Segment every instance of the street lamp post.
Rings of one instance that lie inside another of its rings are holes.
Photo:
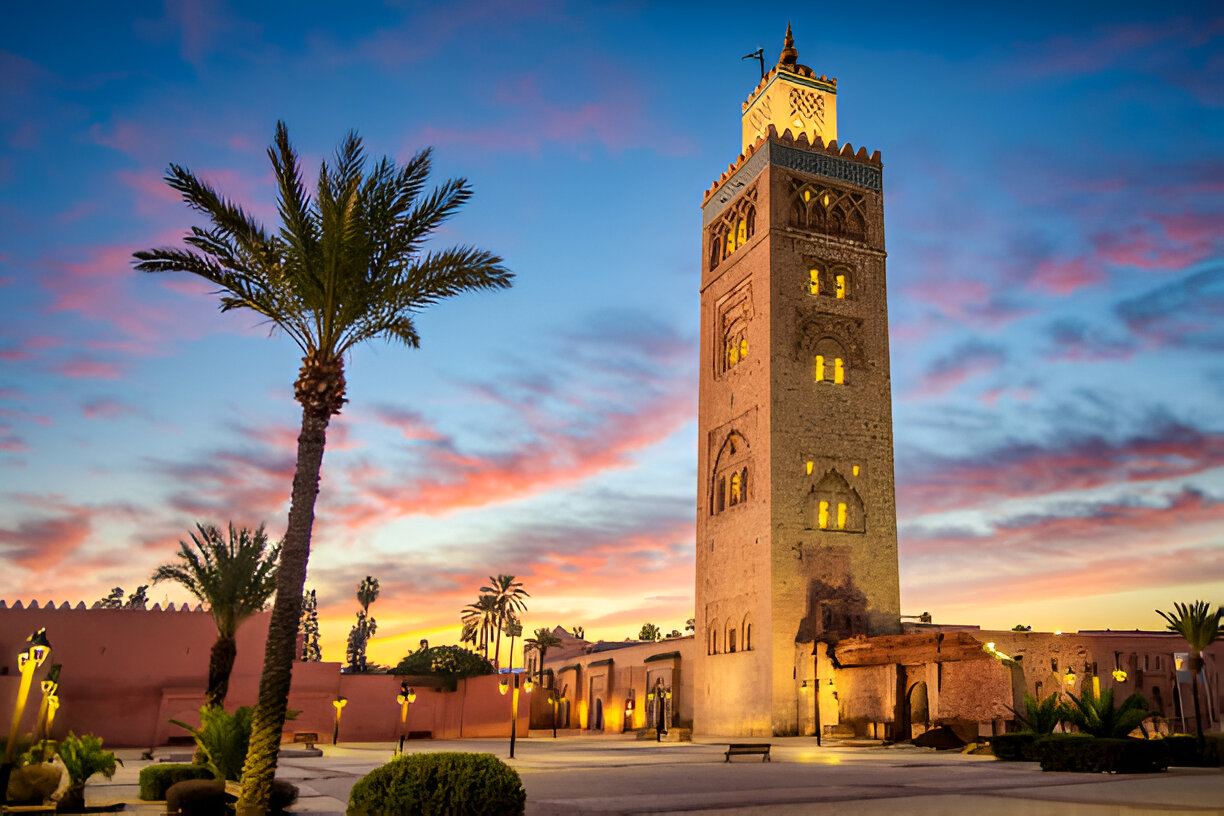
[[[42,698],[36,720],[35,739],[47,739],[50,735],[50,713],[52,701],[57,701],[56,693],[58,689],[58,680],[61,664],[53,664],[41,684]]]
[[[400,691],[396,698],[397,702],[401,705],[401,733],[398,745],[397,754],[403,754],[405,740],[407,735],[407,729],[406,724],[409,705],[415,702],[416,694],[414,688],[408,686],[406,681],[402,681]]]
[[[665,725],[666,721],[665,714],[666,701],[671,698],[671,688],[663,688],[661,677],[656,682],[655,688],[647,694],[648,701],[653,701],[655,706],[656,722],[656,741],[661,743],[661,738],[666,732]]]
[[[346,697],[341,696],[331,702],[335,709],[335,713],[332,744],[337,746],[338,740],[338,736],[342,712],[344,707],[348,701]]]
[[[0,797],[6,789],[14,764],[13,760],[17,733],[36,669],[45,661],[50,652],[51,648],[46,636],[45,629],[40,629],[27,639],[25,649],[18,654],[18,667],[21,678],[3,760],[0,764]]]
[[[504,695],[510,692],[512,683],[513,689],[511,711],[512,715],[509,757],[514,759],[515,751],[519,698],[520,686],[524,693],[529,694],[533,691],[534,685],[530,677],[514,673],[510,675],[504,675],[499,682],[499,692]]]

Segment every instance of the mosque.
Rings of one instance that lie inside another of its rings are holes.
[[[1186,643],[1164,632],[984,632],[975,627],[901,622],[893,455],[882,165],[880,154],[838,139],[837,82],[800,63],[789,25],[780,57],[742,104],[741,152],[703,195],[695,616],[695,634],[654,643],[587,644],[558,629],[564,645],[546,655],[570,727],[608,730],[655,729],[660,721],[681,734],[782,736],[833,732],[889,740],[909,739],[937,724],[953,726],[967,739],[1004,730],[1024,695],[1113,685],[1122,697],[1138,690],[1171,721],[1184,717],[1192,679],[1184,668]],[[1224,662],[1224,643],[1206,652],[1208,717],[1218,724],[1222,699],[1216,667]]]
[[[782,54],[742,105],[742,143],[737,157],[703,195],[696,566],[694,633],[650,643],[590,643],[558,627],[561,646],[549,649],[540,672],[545,685],[522,710],[521,734],[530,727],[652,735],[656,737],[834,735],[894,741],[911,739],[936,726],[948,726],[966,740],[1006,730],[1024,695],[1113,687],[1120,698],[1139,691],[1173,731],[1193,729],[1192,683],[1200,683],[1205,722],[1219,729],[1224,640],[1206,650],[1204,673],[1190,676],[1186,641],[1169,632],[995,632],[900,618],[881,154],[838,140],[837,81],[801,64],[788,26]],[[7,665],[27,632],[44,625],[65,657],[65,708],[58,727],[104,734],[110,744],[159,744],[170,737],[168,717],[189,718],[203,700],[202,655],[215,635],[205,612],[119,611],[0,603],[0,700],[17,697],[17,667]],[[353,739],[394,739],[399,732],[437,737],[502,734],[507,722],[494,677],[474,678],[460,689],[423,689],[412,726],[389,715],[401,678],[340,674],[338,663],[296,667],[289,706],[304,712],[295,727],[325,733],[340,724],[338,701],[348,699],[346,726]],[[264,619],[243,633],[230,698],[239,704],[254,699]]]

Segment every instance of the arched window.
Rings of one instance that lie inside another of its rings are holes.
[[[743,436],[735,431],[731,431],[725,439],[717,454],[713,459],[711,487],[711,514],[716,514],[728,509],[747,502],[750,497],[748,491],[750,463],[750,453],[747,442]]]
[[[735,623],[733,619],[728,619],[726,623],[726,653],[733,653],[737,651],[737,631],[735,627]]]
[[[840,343],[835,339],[827,337],[822,339],[816,344],[814,364],[814,378],[817,383],[827,383],[841,386],[847,382],[847,355]]]
[[[867,240],[866,200],[863,195],[793,179],[790,183],[791,198],[790,213],[790,225],[798,228],[859,241]]]
[[[741,651],[752,651],[752,629],[751,614],[744,616],[741,626]]]
[[[865,532],[865,509],[860,495],[836,469],[831,469],[811,488],[808,499],[808,529],[850,532]]]
[[[840,300],[851,298],[851,283],[852,277],[850,267],[841,264],[831,266],[820,263],[814,263],[809,266],[808,293],[812,295],[821,295]]]
[[[737,202],[728,208],[723,216],[710,227],[710,269],[714,269],[721,262],[747,243],[755,234],[755,200],[756,192],[754,187],[743,194]]]
[[[708,654],[718,654],[718,642],[719,634],[717,626],[710,624],[708,627],[709,644],[708,645]]]

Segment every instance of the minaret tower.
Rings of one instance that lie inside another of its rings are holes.
[[[827,645],[852,636],[899,632],[899,598],[881,158],[837,141],[836,82],[799,63],[789,25],[780,59],[743,104],[743,152],[705,194],[703,206],[696,591],[695,727],[699,733],[755,735],[813,734],[818,713],[824,724],[837,721]]]

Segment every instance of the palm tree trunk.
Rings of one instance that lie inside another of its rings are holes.
[[[496,669],[500,670],[499,658],[500,652],[500,639],[502,631],[502,615],[498,614],[495,636],[495,654],[493,663]]]
[[[236,655],[236,641],[234,637],[221,635],[214,643],[210,652],[208,684],[205,700],[205,705],[211,707],[223,707],[228,691],[228,685]]]
[[[1204,662],[1199,652],[1193,652],[1190,657],[1189,664],[1191,675],[1192,693],[1194,706],[1197,738],[1200,754],[1204,756],[1205,738],[1201,714],[1198,676],[1202,669]]]
[[[251,738],[241,778],[242,789],[236,807],[238,816],[263,816],[267,810],[286,713],[301,605],[327,429],[330,416],[326,411],[304,407],[288,523],[277,572],[277,591],[268,632],[257,706],[253,716]]]

